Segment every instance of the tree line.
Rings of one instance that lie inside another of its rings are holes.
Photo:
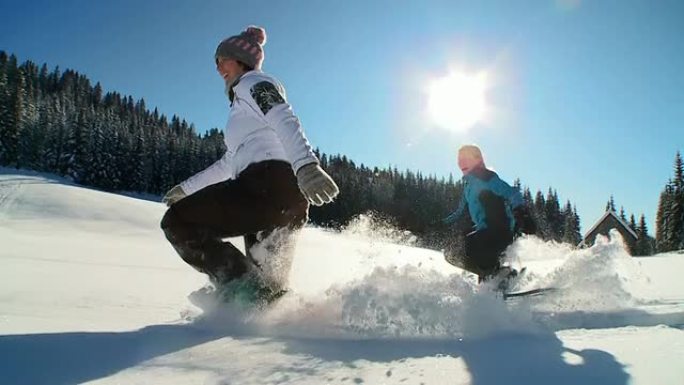
[[[158,195],[219,159],[225,150],[221,131],[215,127],[200,135],[193,125],[176,116],[168,118],[156,109],[149,111],[143,99],[135,100],[115,92],[104,92],[99,82],[93,85],[87,77],[72,70],[48,69],[46,64],[39,66],[29,60],[19,65],[16,57],[0,50],[0,165],[49,172],[68,177],[77,183],[110,191],[128,191]],[[328,155],[316,150],[322,165],[338,183],[341,193],[334,203],[321,207],[311,207],[310,218],[315,225],[337,227],[344,226],[357,216],[368,212],[399,229],[407,230],[418,236],[423,245],[439,248],[455,231],[441,223],[441,219],[456,208],[462,192],[461,183],[452,176],[441,178],[408,170],[400,172],[396,167],[372,168],[356,163],[343,155]],[[521,190],[524,201],[538,223],[538,236],[544,239],[575,244],[580,243],[580,219],[571,201],[561,206],[556,190],[549,188],[547,194],[537,191],[535,195],[518,180],[514,185]],[[467,216],[460,227],[468,231]]]
[[[657,252],[665,252],[677,250],[684,250],[684,166],[680,152],[678,151],[675,156],[674,165],[674,176],[668,181],[660,195],[656,218],[656,234],[655,241]]]
[[[126,190],[155,194],[160,194],[188,175],[201,170],[220,156],[225,151],[220,130],[213,129],[199,136],[192,125],[174,115],[170,120],[156,110],[148,111],[143,99],[135,101],[129,96],[123,96],[115,92],[104,93],[99,83],[93,86],[85,76],[71,70],[61,72],[58,67],[50,72],[45,64],[40,67],[30,61],[17,65],[16,57],[0,51],[0,165],[51,172],[68,177],[78,183],[108,190]]]

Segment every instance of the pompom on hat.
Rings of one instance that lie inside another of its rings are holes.
[[[260,69],[264,59],[264,54],[263,47],[266,42],[266,34],[265,29],[257,26],[249,26],[238,35],[232,36],[225,39],[218,45],[215,55],[216,62],[219,58],[224,57],[235,59],[255,69]]]

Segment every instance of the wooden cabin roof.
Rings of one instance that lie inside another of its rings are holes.
[[[626,222],[619,217],[614,211],[608,209],[604,214],[594,225],[593,227],[586,232],[584,238],[586,239],[605,219],[609,216],[613,216],[635,239],[639,239],[637,235]]]

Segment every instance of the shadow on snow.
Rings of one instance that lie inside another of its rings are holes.
[[[394,366],[407,365],[406,359],[440,356],[462,359],[471,375],[471,385],[517,384],[539,385],[552,383],[556,385],[590,383],[609,385],[624,385],[628,383],[629,377],[624,368],[611,354],[601,350],[587,349],[579,351],[565,348],[562,343],[553,333],[529,335],[506,333],[483,338],[468,340],[368,340],[355,341],[345,340],[296,340],[288,341],[289,353],[308,354],[327,361],[342,361],[352,368],[356,360],[367,360],[373,362],[393,362]],[[442,378],[443,383],[448,383],[450,379],[455,383],[463,383],[463,378]],[[564,359],[568,355],[574,355],[576,364],[570,364]],[[420,372],[411,376],[430,376],[434,378],[434,374]],[[389,382],[403,382],[409,379],[394,377]],[[390,378],[392,370],[386,375]]]
[[[584,383],[599,383],[607,385],[625,385],[629,378],[622,365],[610,354],[604,351],[591,349],[577,351],[566,348],[554,334],[550,332],[535,335],[505,333],[477,339],[380,339],[372,340],[271,338],[285,344],[285,354],[305,355],[331,362],[340,362],[353,369],[358,359],[400,366],[406,359],[442,356],[460,358],[464,361],[472,378],[472,384],[481,385],[523,383],[528,385],[553,383],[557,385]],[[244,340],[254,337],[240,332],[234,333],[199,330],[192,325],[156,325],[129,332],[78,332],[0,336],[0,361],[4,367],[0,375],[1,382],[8,384],[69,384],[85,382],[108,376],[151,359],[234,334],[233,338]],[[277,366],[272,369],[283,374],[299,372],[302,368]],[[564,358],[568,353],[579,358],[578,364],[568,364]],[[234,352],[226,351],[225,360],[234,359]]]
[[[125,332],[78,332],[0,336],[0,362],[2,366],[0,373],[0,384],[74,384],[105,377],[153,358],[204,343],[222,337],[213,333],[197,330],[185,325],[153,325],[135,331]]]

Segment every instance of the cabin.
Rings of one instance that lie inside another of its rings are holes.
[[[638,236],[634,230],[612,210],[608,210],[585,235],[583,240],[579,244],[580,247],[590,246],[594,244],[596,236],[600,234],[606,237],[611,229],[616,229],[621,235],[627,246],[627,249],[630,253],[634,250]]]

